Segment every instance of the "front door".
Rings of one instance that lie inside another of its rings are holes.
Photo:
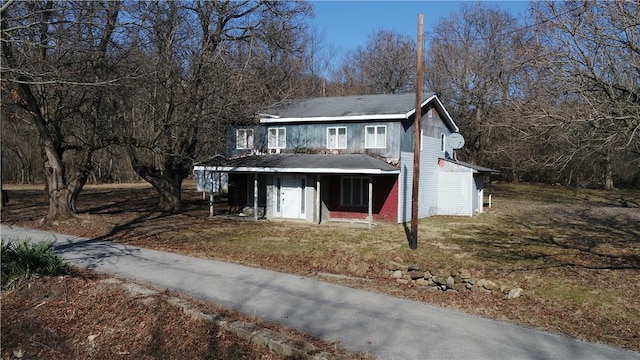
[[[304,208],[302,203],[304,198],[303,198],[302,193],[304,190],[304,181],[299,176],[291,175],[283,175],[277,179],[278,196],[276,196],[276,214],[280,209],[279,213],[280,217],[284,218],[295,219],[304,218],[303,210]]]

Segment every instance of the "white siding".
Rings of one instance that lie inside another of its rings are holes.
[[[475,186],[471,172],[440,172],[438,180],[438,215],[449,215],[472,216],[474,207],[473,202],[477,203],[477,192],[473,190]]]

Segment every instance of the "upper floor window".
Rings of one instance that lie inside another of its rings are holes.
[[[253,129],[237,129],[236,132],[236,149],[249,149],[253,148],[254,137],[253,136]]]
[[[386,148],[386,126],[382,125],[378,126],[365,126],[365,148]]]
[[[347,131],[346,127],[328,127],[327,130],[327,149],[346,149],[347,145]]]
[[[286,149],[286,128],[282,127],[283,128],[268,128],[268,149]]]
[[[444,152],[446,151],[446,136],[443,132],[441,135],[441,151]]]

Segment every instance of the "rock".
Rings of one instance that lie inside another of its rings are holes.
[[[433,276],[432,279],[433,282],[438,285],[444,285],[446,286],[447,281],[447,277],[437,276]]]
[[[473,285],[477,284],[476,283],[476,279],[474,278],[467,278],[469,279],[464,279],[466,283]]]
[[[486,280],[486,281],[483,286],[484,288],[488,290],[495,291],[499,290],[500,286],[496,283],[490,280]]]
[[[504,284],[502,284],[499,289],[503,294],[505,294],[509,292],[510,287]]]
[[[459,292],[467,290],[466,285],[467,284],[461,283],[455,283],[451,286],[451,290],[452,289]]]
[[[421,265],[419,264],[412,264],[408,266],[408,271],[423,271],[423,269]]]
[[[449,276],[446,281],[446,284],[448,288],[452,288],[452,287],[455,283],[455,281],[453,277],[451,276]]]
[[[485,279],[479,279],[477,282],[477,286],[480,287],[484,287],[485,283],[486,285],[487,280]]]
[[[424,276],[425,279],[431,279],[433,276],[430,271],[426,270],[428,271],[425,271],[423,276]]]
[[[463,283],[464,281],[462,277],[458,275],[457,275],[455,276],[454,277],[454,283]]]
[[[474,288],[473,284],[469,283],[465,283],[465,287],[470,290]]]
[[[524,290],[521,288],[517,287],[510,290],[507,296],[508,299],[511,299],[516,298],[520,296]]]
[[[471,278],[471,274],[469,270],[465,269],[460,269],[459,272],[460,277],[464,279],[469,279]]]
[[[436,284],[430,279],[420,278],[415,281],[417,285],[422,286],[433,286]]]
[[[100,335],[98,334],[92,334],[94,335],[89,335],[87,338],[88,341],[93,341]]]
[[[417,270],[412,270],[410,269],[407,274],[409,275],[412,280],[421,279],[419,278],[424,278],[424,272]]]
[[[397,282],[402,284],[406,284],[405,285],[410,283],[410,280],[404,279],[396,279]]]
[[[392,278],[399,279],[403,277],[403,274],[401,270],[395,270],[391,275]]]
[[[398,262],[392,261],[390,261],[387,266],[388,270],[395,271],[399,270],[402,271],[407,271],[408,267],[405,265]]]

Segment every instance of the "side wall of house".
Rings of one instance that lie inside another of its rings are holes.
[[[452,147],[442,140],[452,134],[435,109],[427,107],[421,120],[422,136],[422,147],[420,155],[420,175],[418,197],[418,217],[421,218],[436,215],[438,211],[438,159],[447,156],[452,153]],[[401,158],[400,162],[401,172],[399,180],[398,223],[407,222],[411,220],[411,201],[413,182],[413,125],[406,126],[403,134]]]

